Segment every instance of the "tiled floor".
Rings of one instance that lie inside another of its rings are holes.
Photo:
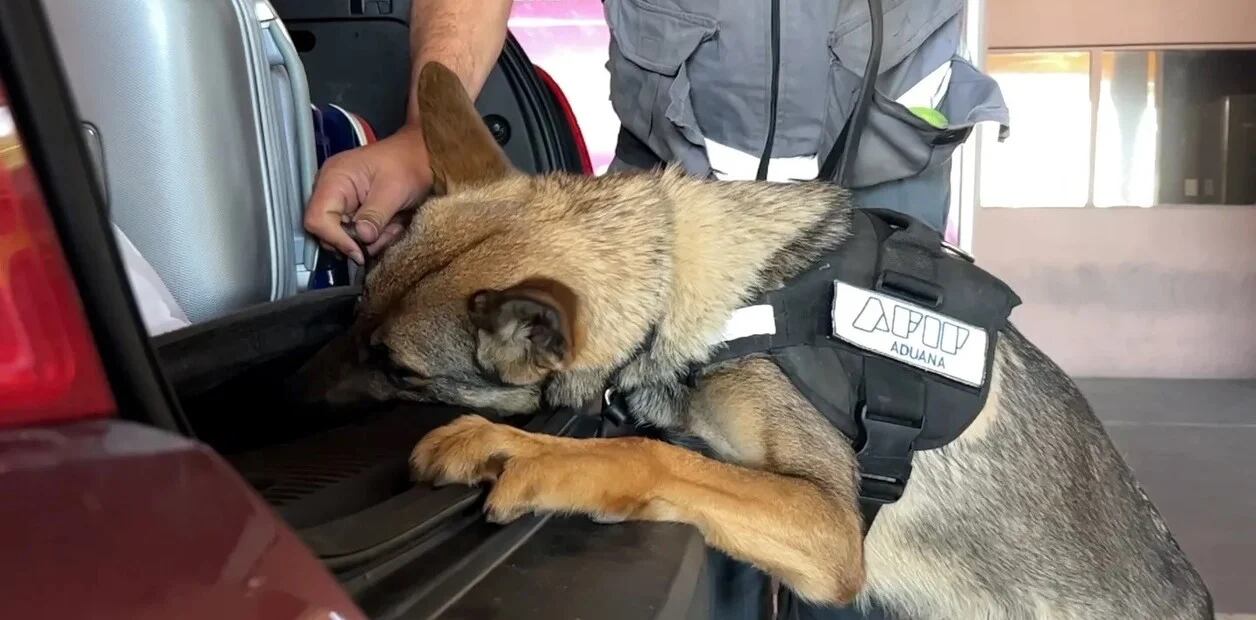
[[[1077,381],[1112,437],[1211,590],[1219,617],[1231,620],[1256,620],[1256,601],[1256,381],[1145,380],[1141,379],[1093,379]]]

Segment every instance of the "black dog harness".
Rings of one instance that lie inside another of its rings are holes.
[[[861,482],[860,501],[867,529],[881,507],[899,500],[911,474],[913,452],[938,448],[958,438],[980,412],[988,397],[997,333],[1006,326],[1009,313],[1021,301],[1006,284],[973,264],[971,259],[945,243],[940,234],[914,218],[886,210],[855,210],[852,220],[852,236],[836,251],[822,257],[810,269],[735,312],[724,330],[723,345],[703,367],[755,354],[770,357],[807,400],[852,442],[857,451]],[[622,396],[607,399],[608,410],[626,413]]]

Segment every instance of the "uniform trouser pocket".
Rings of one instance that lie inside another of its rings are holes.
[[[643,142],[662,159],[679,162],[687,168],[702,168],[705,164],[700,147],[703,139],[692,109],[687,62],[702,44],[717,36],[717,23],[711,18],[657,5],[646,0],[606,0],[605,9],[612,36],[608,66],[611,76],[611,102],[624,127]]]

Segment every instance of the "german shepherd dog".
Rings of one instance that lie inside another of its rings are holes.
[[[531,512],[581,513],[600,521],[644,520],[691,523],[711,546],[767,572],[807,601],[836,604],[875,601],[893,615],[916,618],[994,618],[1211,619],[1211,597],[1073,382],[1015,328],[999,332],[990,395],[977,419],[951,444],[914,455],[914,473],[901,500],[884,508],[865,537],[858,503],[857,462],[849,441],[803,398],[771,360],[752,356],[706,368],[695,382],[682,380],[686,369],[709,358],[712,340],[736,308],[804,269],[845,240],[853,212],[848,192],[826,183],[703,182],[674,169],[591,177],[562,174],[532,177],[511,168],[452,71],[431,63],[420,71],[419,106],[434,173],[436,195],[419,209],[405,234],[369,271],[355,324],[310,361],[301,374],[322,400],[341,402],[369,398],[438,401],[511,413],[533,413],[545,403],[578,407],[601,395],[613,372],[617,388],[633,392],[632,413],[648,424],[700,439],[718,459],[663,441],[638,437],[580,439],[534,434],[468,414],[432,432],[413,450],[415,476],[440,483],[493,483],[485,508],[490,519],[501,523]]]

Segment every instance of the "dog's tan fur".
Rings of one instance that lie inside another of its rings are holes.
[[[684,522],[696,526],[711,545],[780,576],[799,593],[814,600],[849,601],[859,592],[863,581],[859,520],[848,502],[807,481],[712,460],[677,446],[642,438],[580,440],[527,433],[510,426],[491,423],[478,416],[466,416],[435,431],[416,448],[412,461],[418,471],[443,483],[495,482],[486,505],[491,520],[508,521],[529,512],[583,513],[606,523],[628,520]]]
[[[541,400],[576,405],[598,395],[614,371],[617,387],[633,389],[634,411],[649,422],[699,438],[721,458],[716,460],[665,442],[635,438],[580,440],[537,435],[469,416],[428,435],[413,452],[414,470],[425,479],[462,483],[495,482],[487,507],[501,521],[532,511],[583,513],[601,520],[679,521],[697,526],[710,545],[754,564],[809,600],[836,603],[873,597],[923,617],[1200,617],[1208,596],[1067,379],[1037,390],[1009,390],[1009,372],[1020,383],[1061,373],[1012,330],[1000,336],[990,400],[977,421],[950,447],[917,455],[917,472],[902,501],[885,509],[867,538],[868,564],[857,503],[857,466],[851,446],[768,360],[751,357],[707,369],[692,389],[679,387],[678,376],[690,363],[704,361],[730,313],[765,288],[774,287],[844,239],[851,208],[843,190],[820,184],[713,183],[691,179],[673,168],[658,174],[528,177],[511,170],[452,73],[436,64],[421,71],[419,105],[433,165],[444,192],[417,212],[408,232],[368,275],[364,304],[352,330],[306,368],[314,390],[332,400],[360,397],[436,399],[508,412],[534,412]],[[1103,516],[1081,530],[1059,516],[1089,510],[1054,491],[1053,463],[1079,469],[1089,491],[1110,495]],[[1016,523],[1042,522],[1032,549],[996,526],[1002,510]],[[1053,421],[1063,430],[1043,433],[1046,446],[1029,445],[1024,454],[1005,454],[1035,424]],[[1137,543],[1122,549],[1083,550],[1115,535],[1117,527]],[[1063,557],[1058,566],[1028,565],[1052,554],[1051,547]],[[657,336],[636,358],[652,326]],[[954,477],[965,469],[986,473]]]

